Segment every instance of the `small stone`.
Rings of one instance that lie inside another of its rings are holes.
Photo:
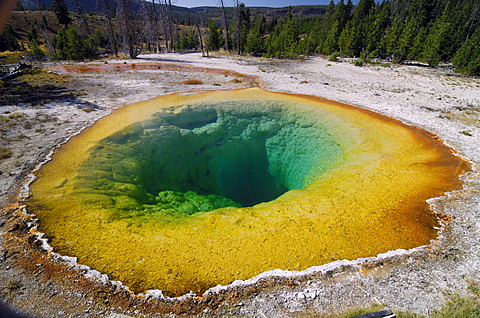
[[[306,292],[305,291],[305,295],[307,298],[314,299],[316,298],[317,294],[315,290]]]

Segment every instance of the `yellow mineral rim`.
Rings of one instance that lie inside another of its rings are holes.
[[[40,169],[37,181],[31,185],[30,208],[40,219],[40,230],[46,234],[57,253],[77,257],[79,262],[121,281],[137,292],[160,288],[168,296],[178,296],[192,291],[198,294],[216,285],[249,278],[271,269],[300,270],[338,260],[373,256],[390,250],[411,248],[428,244],[436,235],[437,219],[425,200],[462,187],[457,176],[469,169],[469,165],[428,132],[363,109],[313,97],[275,93],[255,88],[240,90],[187,95],[173,94],[125,106],[98,121],[58,149],[51,160]]]

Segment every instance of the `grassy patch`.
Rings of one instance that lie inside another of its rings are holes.
[[[341,313],[329,315],[326,316],[326,315],[315,312],[313,309],[308,310],[297,315],[295,315],[295,317],[302,318],[327,318],[325,317],[332,318],[348,318],[384,309],[385,307],[381,305],[377,304],[374,304],[370,306],[365,308],[356,308],[345,311]]]
[[[9,148],[5,147],[0,147],[0,160],[3,159],[10,158],[12,156],[12,152]]]
[[[453,111],[444,112],[438,117],[453,120],[457,120],[467,125],[472,126],[480,127],[480,122],[479,118],[480,114],[480,108],[476,107],[458,107]]]
[[[480,300],[475,297],[469,297],[465,298],[458,296],[453,296],[441,309],[433,311],[430,315],[431,318],[473,318],[480,317]]]
[[[5,51],[0,54],[0,65],[5,65],[18,63],[22,58],[22,55],[26,54],[24,53],[26,52],[18,51]]]
[[[468,289],[474,296],[479,297],[480,297],[480,283],[473,280],[469,280],[467,281],[468,285]]]
[[[60,75],[47,71],[42,69],[32,68],[32,71],[28,72],[23,77],[23,81],[28,84],[34,87],[42,86],[50,84],[62,84],[66,83],[65,78]]]
[[[0,83],[0,105],[37,104],[42,104],[51,101],[76,96],[73,92],[68,91],[63,85],[66,81],[64,77],[39,68],[31,67],[24,67],[22,70],[22,75],[16,78]]]
[[[10,290],[16,290],[20,288],[21,286],[21,284],[19,280],[12,280],[7,283],[6,288]]]
[[[369,307],[353,309],[346,312],[335,317],[336,318],[348,318],[364,314],[381,310],[385,308],[384,306],[377,304],[375,304]]]

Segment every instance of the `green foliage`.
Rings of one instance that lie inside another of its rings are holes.
[[[299,54],[298,46],[299,42],[299,31],[297,21],[297,19],[293,18],[290,13],[281,24],[277,24],[272,35],[268,39],[266,45],[267,56],[277,58],[296,58]]]
[[[69,13],[64,0],[53,0],[53,4],[52,6],[55,13],[60,24],[62,24],[67,25],[71,23],[71,19],[69,15]]]
[[[260,28],[256,27],[256,28],[251,29],[247,36],[246,43],[244,48],[246,52],[256,56],[259,56],[265,52],[264,36],[262,33]]]
[[[425,47],[424,52],[424,59],[428,62],[430,66],[437,66],[439,62],[446,59],[445,53],[446,49],[450,43],[449,42],[450,30],[449,13],[446,7],[441,17],[435,22],[430,31],[426,39]]]
[[[31,25],[29,30],[27,34],[27,39],[28,37],[29,42],[31,42],[35,40],[38,40],[38,33],[34,25]]]
[[[400,63],[406,60],[415,60],[427,62],[433,67],[442,62],[453,62],[459,72],[469,75],[480,75],[480,59],[479,55],[480,31],[480,1],[470,1],[442,0],[435,1],[423,0],[394,0],[377,3],[373,0],[360,0],[354,11],[352,1],[330,1],[325,14],[321,17],[296,19],[289,13],[281,22],[274,19],[265,22],[260,29],[256,19],[246,38],[244,49],[247,53],[278,58],[293,58],[301,54],[317,53],[330,55],[335,52],[342,56],[356,57],[355,64],[362,65],[374,58],[385,58]]]
[[[35,60],[41,60],[45,58],[45,54],[42,49],[41,49],[37,40],[35,39],[30,43],[30,47],[29,54],[30,58],[34,59]]]
[[[234,31],[229,34],[233,34],[234,39],[233,43],[236,50],[238,54],[244,53],[247,39],[251,27],[250,22],[250,9],[245,7],[244,3],[240,3],[236,9],[237,11],[235,19],[232,23],[232,31]]]
[[[453,296],[441,309],[433,311],[430,316],[432,318],[475,318],[480,317],[480,302],[478,298],[463,298],[459,296]]]
[[[22,48],[15,36],[15,33],[13,29],[9,24],[0,35],[0,52],[7,51],[12,51],[21,50]]]
[[[365,61],[361,58],[357,58],[359,59],[355,59],[353,62],[353,65],[356,66],[360,67],[364,65],[365,63]]]
[[[210,20],[208,27],[208,39],[207,46],[208,50],[212,51],[216,51],[220,49],[223,45],[224,40],[223,39],[222,30],[217,26],[213,20]]]
[[[469,75],[473,75],[480,76],[480,29],[477,29],[473,36],[465,42],[455,54],[452,61],[455,66],[459,72]]]
[[[338,52],[333,52],[330,56],[328,60],[328,61],[337,62],[339,60],[338,57]]]
[[[175,37],[174,41],[175,45],[175,50],[181,51],[192,50],[196,49],[199,45],[199,39],[197,33],[193,30],[189,31],[191,32],[183,32],[179,33],[179,32],[175,33]]]
[[[58,35],[54,39],[54,43],[55,49],[54,58],[62,60],[82,60],[86,58],[91,58],[95,56],[98,49],[99,42],[103,39],[101,33],[96,33],[87,39],[86,40],[82,39],[74,27],[70,25],[67,29],[63,29],[59,31]]]
[[[241,3],[234,12],[233,22],[227,30],[222,30],[215,19],[208,22],[206,48],[215,51],[223,47],[228,33],[230,48],[237,53],[278,58],[295,58],[300,55],[321,54],[336,57],[353,57],[357,66],[378,58],[398,63],[413,60],[429,63],[433,67],[439,64],[452,62],[458,72],[467,75],[480,75],[480,13],[480,1],[442,0],[391,0],[387,1],[361,0],[355,8],[350,0],[332,0],[328,6],[324,15],[305,18],[294,18],[290,10],[283,18],[268,18],[262,15],[251,15],[250,9]],[[60,31],[53,42],[54,51],[52,56],[59,59],[82,59],[94,57],[99,47],[106,48],[121,42],[115,31],[109,30],[109,36],[104,32],[98,32],[88,37],[82,36],[65,27],[66,31]],[[134,56],[144,41],[148,47],[153,43],[151,39],[147,42],[139,27],[132,23],[136,18],[129,13],[115,19],[122,25],[123,48]],[[199,38],[195,31],[178,31],[170,40],[176,51],[195,50],[199,48]],[[10,26],[0,36],[0,51],[11,50],[21,50],[22,46],[16,40],[20,38]],[[43,22],[24,28],[31,44],[30,49],[40,53],[34,40],[43,41],[39,34],[38,24],[51,29],[43,15]],[[70,23],[64,0],[55,0],[54,8],[58,18],[65,24]],[[124,12],[131,12],[130,7],[126,5]]]

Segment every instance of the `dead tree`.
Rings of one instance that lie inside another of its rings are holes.
[[[241,11],[240,6],[238,0],[236,0],[235,3],[235,7],[234,32],[235,41],[237,48],[237,54],[240,54],[240,46],[241,26]]]
[[[115,56],[118,56],[118,49],[114,28],[112,22],[113,16],[113,12],[111,8],[108,3],[109,0],[102,0],[103,7],[105,18],[107,23],[107,27],[109,39],[109,43],[113,52],[114,52]]]
[[[161,21],[162,23],[163,35],[165,43],[165,47],[168,53],[170,50],[170,46],[169,42],[173,41],[173,28],[171,19],[171,15],[169,12],[169,8],[167,0],[161,1],[163,0],[159,0],[160,2]]]
[[[230,52],[231,51],[231,47],[229,33],[229,27],[227,19],[226,12],[223,0],[220,0],[221,5],[223,14],[223,19],[226,36],[226,47],[228,52]]]
[[[160,36],[158,28],[159,22],[159,18],[157,5],[154,0],[152,0],[152,8],[151,12],[152,18],[152,23],[154,32],[153,33],[155,47],[155,51],[156,53],[160,53]]]
[[[120,24],[120,28],[123,40],[123,46],[126,50],[129,57],[133,59],[137,57],[141,50],[140,48],[136,47],[137,35],[134,27],[135,17],[133,3],[131,0],[119,0],[117,10],[117,20]]]
[[[201,53],[202,51],[202,57],[209,57],[208,49],[206,52],[206,56],[205,53],[204,48],[202,35],[201,30],[199,24],[199,22],[197,22],[196,25],[198,35],[200,43]]]
[[[38,21],[37,24],[38,27],[42,33],[42,35],[45,41],[45,44],[48,50],[53,53],[56,54],[56,50],[54,46],[51,38],[48,33],[48,27],[46,24],[46,19],[43,18],[44,16],[42,12],[42,17],[41,21]]]
[[[171,0],[168,0],[167,12],[168,18],[168,26],[169,34],[171,41],[171,48],[173,49],[175,48],[174,37],[174,23],[172,7]]]

